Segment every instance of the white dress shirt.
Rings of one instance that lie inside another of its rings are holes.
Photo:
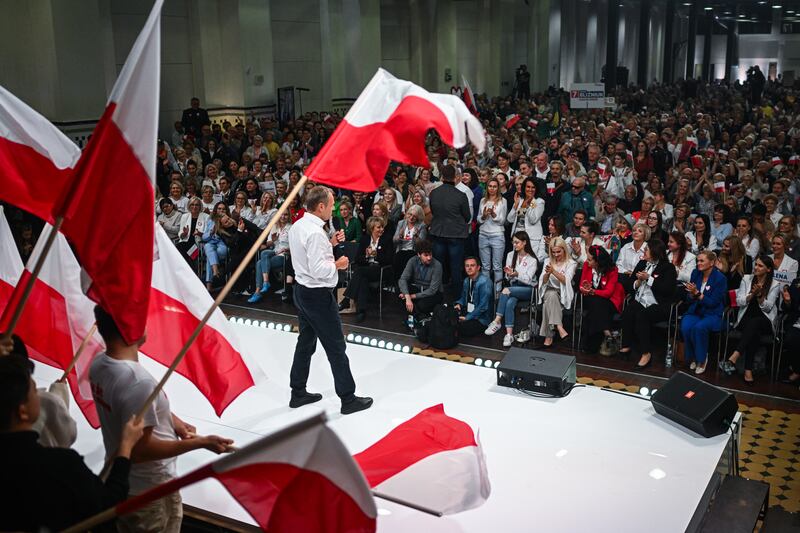
[[[638,263],[642,259],[647,246],[646,243],[642,243],[641,247],[637,251],[634,247],[634,242],[629,242],[622,247],[619,254],[616,264],[620,273],[629,273],[633,271]]]
[[[323,227],[324,221],[312,213],[307,212],[297,222],[293,224],[289,233],[289,247],[296,279],[298,283],[308,288],[334,288],[338,282],[338,275],[332,247],[328,237]]]
[[[643,282],[636,280],[635,285],[637,284],[635,298],[643,307],[647,308],[658,303],[652,291],[652,285],[654,281],[652,274],[658,263],[652,263],[648,262],[645,271],[648,275],[647,281]]]

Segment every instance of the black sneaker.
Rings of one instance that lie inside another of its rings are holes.
[[[351,414],[368,409],[373,403],[373,399],[369,397],[357,397],[357,396],[348,402],[342,404],[341,409],[341,413],[344,415]]]
[[[338,308],[340,312],[343,311],[348,310],[350,307],[350,299],[345,297],[346,298],[343,298],[339,304]]]
[[[314,403],[322,399],[322,395],[317,393],[311,393],[305,392],[301,394],[297,394],[293,393],[290,400],[289,405],[290,408],[298,408],[308,404]]]

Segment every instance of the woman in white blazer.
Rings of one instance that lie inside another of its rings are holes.
[[[771,243],[773,253],[769,256],[772,258],[775,265],[774,279],[776,282],[786,286],[790,285],[798,275],[798,261],[786,254],[789,244],[786,237],[782,234],[778,233],[773,236]]]
[[[566,242],[560,237],[551,239],[549,247],[549,255],[545,262],[539,281],[538,303],[542,305],[542,315],[540,331],[540,336],[545,337],[544,346],[551,346],[553,342],[553,328],[557,330],[561,339],[565,339],[569,334],[563,326],[563,310],[571,308],[574,293],[572,282],[577,266],[576,262],[569,258]]]
[[[738,313],[735,327],[741,334],[736,350],[732,353],[728,359],[720,363],[720,367],[726,374],[731,375],[736,372],[735,362],[744,354],[744,382],[751,385],[754,381],[752,370],[753,366],[754,356],[760,344],[760,336],[773,333],[778,309],[778,300],[782,285],[774,281],[774,264],[771,258],[766,256],[760,256],[756,261],[754,267],[754,274],[744,276],[736,294],[736,303],[738,307]]]
[[[526,178],[522,184],[523,194],[515,193],[514,201],[507,217],[507,221],[511,224],[511,233],[513,234],[519,231],[525,231],[529,236],[531,245],[534,250],[538,247],[543,235],[543,231],[541,221],[544,211],[545,205],[544,199],[536,198],[536,184],[533,178]]]
[[[181,214],[178,233],[178,242],[194,242],[201,237],[209,217],[209,215],[201,211],[202,203],[200,199],[196,197],[191,199],[188,205],[189,212]],[[194,220],[194,226],[191,225]]]

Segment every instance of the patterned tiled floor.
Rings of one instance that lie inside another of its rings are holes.
[[[789,512],[800,512],[800,414],[796,414],[739,404],[739,409],[744,418],[740,448],[740,467],[742,476],[749,479],[762,480],[770,484],[770,506],[780,507]],[[641,390],[639,386],[582,376],[577,379],[583,384],[637,393]],[[466,356],[427,349],[414,348],[413,353],[421,355],[474,365],[475,357]]]

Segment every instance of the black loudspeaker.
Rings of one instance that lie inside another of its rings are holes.
[[[652,404],[656,412],[704,437],[711,437],[725,433],[730,426],[738,409],[738,403],[733,394],[725,390],[682,372],[678,372],[669,379],[666,384],[657,390],[651,397]]]

